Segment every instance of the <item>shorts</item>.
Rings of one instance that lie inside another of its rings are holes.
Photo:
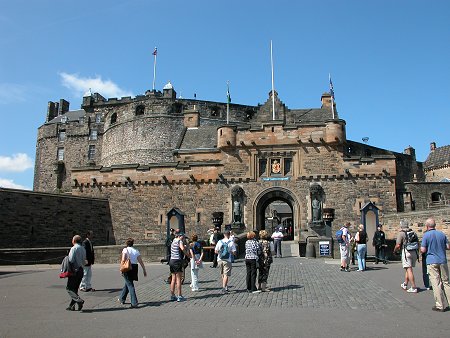
[[[221,260],[219,261],[218,262],[219,267],[220,271],[220,274],[223,275],[231,276],[232,265],[233,264],[227,261]]]
[[[415,267],[416,262],[418,258],[417,251],[409,251],[402,248],[402,264],[403,268]]]
[[[169,262],[170,272],[173,273],[179,273],[183,271],[183,261],[181,260],[170,260]]]
[[[349,257],[349,246],[347,245],[340,245],[340,250],[341,260],[348,259]]]

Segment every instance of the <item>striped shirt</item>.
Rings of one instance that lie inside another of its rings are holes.
[[[253,259],[255,260],[259,258],[259,253],[261,252],[261,248],[259,243],[255,240],[254,239],[250,240],[247,240],[245,244],[245,259]]]
[[[183,258],[182,255],[180,247],[180,244],[181,240],[177,238],[175,239],[174,239],[171,245],[171,260],[180,260]]]

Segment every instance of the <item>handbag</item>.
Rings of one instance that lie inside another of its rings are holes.
[[[125,260],[121,260],[120,267],[120,272],[122,272],[122,273],[130,271],[132,269],[131,262],[129,256],[128,249],[127,252],[128,254],[126,259]]]

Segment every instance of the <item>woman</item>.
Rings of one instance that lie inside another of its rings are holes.
[[[270,289],[267,288],[267,282],[271,263],[273,262],[272,254],[269,240],[270,236],[266,230],[262,230],[258,233],[260,238],[259,242],[261,249],[261,254],[259,260],[259,275],[258,280],[259,288],[263,292],[270,292]]]
[[[170,292],[171,290],[171,301],[181,302],[186,299],[182,296],[182,282],[183,266],[184,256],[190,256],[185,245],[183,241],[185,236],[183,232],[177,232],[176,236],[171,245],[171,256],[169,264],[171,275]],[[175,290],[178,293],[175,296]]]
[[[355,238],[357,253],[358,266],[358,270],[356,271],[362,271],[366,270],[366,262],[365,258],[367,251],[367,234],[364,229],[364,225],[362,224],[361,223],[358,227],[358,231],[356,234]]]
[[[141,266],[143,270],[144,277],[148,276],[147,275],[145,266],[143,262],[139,251],[133,247],[134,243],[134,239],[129,237],[126,241],[126,248],[123,249],[121,258],[123,262],[127,259],[130,259],[132,269],[130,271],[122,273],[125,283],[120,296],[118,300],[121,304],[125,304],[128,293],[130,293],[131,301],[131,308],[135,308],[138,306],[138,302],[136,294],[134,285],[134,281],[138,281],[138,261]]]
[[[256,288],[257,264],[261,250],[259,243],[255,240],[255,232],[251,231],[247,233],[247,240],[245,244],[245,250],[246,276],[246,280],[247,292],[258,293],[262,291]]]
[[[192,242],[190,248],[190,252],[191,258],[190,262],[191,268],[191,288],[194,292],[199,290],[198,281],[198,273],[200,268],[203,268],[202,259],[203,261],[203,247],[198,240],[198,235],[194,234],[191,239]]]

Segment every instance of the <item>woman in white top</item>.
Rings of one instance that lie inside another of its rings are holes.
[[[144,277],[148,276],[147,275],[146,270],[140,254],[138,250],[133,247],[134,242],[134,238],[128,238],[126,242],[127,247],[123,249],[121,259],[123,261],[129,258],[131,263],[132,268],[130,271],[122,273],[122,275],[124,278],[125,284],[118,300],[121,304],[125,304],[128,293],[130,293],[131,301],[131,307],[136,308],[138,304],[137,298],[134,285],[134,281],[138,279],[138,261],[141,266],[143,270]]]

